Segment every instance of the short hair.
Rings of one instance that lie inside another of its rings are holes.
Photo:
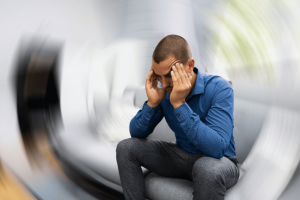
[[[182,37],[177,35],[168,35],[161,40],[156,47],[153,53],[152,59],[158,64],[166,59],[171,55],[184,64],[186,64],[188,60],[188,59],[192,58],[192,55],[190,47],[186,40]]]

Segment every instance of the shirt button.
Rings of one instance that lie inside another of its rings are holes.
[[[150,111],[150,114],[152,114],[152,111]]]
[[[179,114],[175,115],[178,117],[181,115]]]
[[[187,129],[186,132],[187,133],[188,133]]]

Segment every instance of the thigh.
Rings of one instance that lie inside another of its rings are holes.
[[[174,177],[187,177],[187,167],[188,153],[176,146],[176,144],[170,143],[163,141],[147,138],[130,138],[120,142],[118,145],[125,147],[126,146],[123,150],[127,151],[130,155],[139,165],[144,167],[158,174],[163,176]]]

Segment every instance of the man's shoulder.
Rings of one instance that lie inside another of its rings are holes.
[[[207,88],[207,87],[210,88],[220,89],[231,88],[231,85],[227,80],[220,76],[216,75],[211,75],[202,73],[201,75],[202,75],[204,82],[204,87]]]

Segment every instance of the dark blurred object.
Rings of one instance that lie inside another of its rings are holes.
[[[47,134],[54,127],[54,116],[60,116],[60,108],[58,88],[58,72],[59,56],[61,45],[46,38],[35,38],[33,39],[23,39],[19,48],[19,52],[16,59],[16,66],[14,74],[14,84],[16,97],[18,121],[25,149],[28,157],[30,161],[36,160],[37,162],[40,157],[38,149],[38,141],[42,141],[47,138]]]

